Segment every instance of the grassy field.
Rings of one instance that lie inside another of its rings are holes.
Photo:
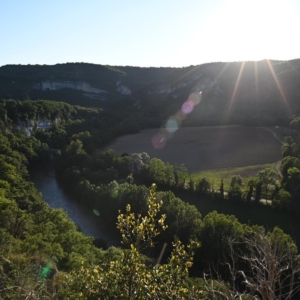
[[[270,164],[265,164],[250,166],[234,168],[230,168],[217,170],[212,170],[202,171],[192,174],[193,178],[196,180],[202,179],[203,178],[207,178],[213,184],[215,189],[219,189],[221,182],[222,178],[223,179],[224,186],[226,190],[229,186],[231,179],[231,177],[235,175],[239,175],[243,178],[243,182],[246,183],[249,178],[252,177],[256,176],[258,172],[266,168],[268,168],[272,169],[276,172],[275,164],[276,166],[275,162]]]
[[[179,128],[174,134],[168,133],[162,129],[156,129],[144,130],[137,134],[121,136],[102,149],[105,151],[111,148],[119,155],[125,152],[129,153],[140,152],[147,152],[151,158],[156,157],[174,165],[184,163],[190,173],[197,173],[209,170],[227,170],[244,167],[251,166],[255,169],[257,166],[274,163],[281,158],[281,143],[274,136],[272,132],[263,128],[242,126],[219,126],[215,127],[187,127]],[[160,133],[162,143],[158,147],[153,140],[157,133]]]

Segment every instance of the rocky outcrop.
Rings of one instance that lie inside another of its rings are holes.
[[[104,101],[106,101],[109,99],[105,96],[109,93],[105,90],[92,87],[91,85],[84,81],[56,81],[46,80],[41,82],[33,84],[33,89],[45,91],[53,91],[63,89],[71,89],[84,92],[83,96],[93,99]],[[120,81],[117,81],[116,86],[117,86],[116,91],[123,95],[132,95],[131,90],[124,84]]]
[[[132,94],[130,89],[124,84],[120,81],[117,81],[116,86],[118,87],[116,88],[117,92],[118,92],[123,95],[130,95]]]
[[[86,93],[99,94],[103,93],[107,93],[107,91],[92,87],[92,86],[84,81],[53,81],[47,80],[39,83],[35,83],[32,88],[35,89],[47,91],[63,89],[73,89],[85,92]]]
[[[30,120],[26,122],[23,122],[19,121],[17,125],[15,127],[16,130],[21,130],[25,131],[27,137],[33,136],[32,135],[33,130],[37,128],[43,130],[48,130],[52,128],[53,127],[52,123],[57,124],[61,121],[57,118],[55,120],[51,122],[50,120],[39,119],[35,120]]]

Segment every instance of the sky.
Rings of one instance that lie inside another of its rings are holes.
[[[71,62],[82,62],[118,66],[163,67],[181,67],[212,62],[220,62],[269,59],[284,60],[300,58],[300,41],[299,37],[300,21],[300,0],[130,0],[0,0],[0,66],[10,64],[53,64]]]

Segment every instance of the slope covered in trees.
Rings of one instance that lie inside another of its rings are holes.
[[[183,121],[183,125],[188,126],[230,124],[253,125],[288,125],[290,115],[300,115],[299,96],[299,60],[285,61],[274,61],[264,60],[256,62],[213,63],[182,68],[146,68],[113,66],[107,66],[79,63],[71,63],[48,66],[37,65],[33,66],[9,65],[0,67],[0,98],[27,99],[49,99],[59,101],[66,101],[70,103],[84,106],[109,107],[114,110],[142,112],[145,116],[163,119],[175,114],[192,93],[202,91],[202,102],[196,106],[187,119]]]
[[[136,130],[123,124],[129,116],[125,113],[114,113],[96,109],[76,107],[63,103],[44,101],[1,101],[0,166],[0,296],[4,299],[202,299],[232,299],[237,296],[247,299],[254,299],[258,296],[264,299],[289,299],[296,293],[299,286],[299,259],[297,247],[291,238],[277,227],[268,232],[262,227],[242,224],[233,216],[228,216],[212,212],[203,218],[197,209],[176,197],[176,191],[187,191],[212,197],[217,201],[225,201],[228,197],[233,201],[251,201],[252,194],[269,193],[273,184],[277,195],[289,192],[292,196],[297,194],[297,159],[285,160],[281,166],[285,177],[281,190],[276,189],[269,170],[260,173],[249,184],[246,191],[242,191],[241,180],[237,175],[233,178],[227,195],[222,187],[218,193],[211,191],[210,184],[206,179],[194,182],[183,166],[173,166],[154,158],[150,159],[146,153],[117,156],[111,151],[102,153],[97,148],[119,134]],[[110,248],[106,250],[94,247],[92,238],[84,236],[63,211],[50,208],[42,199],[28,179],[27,167],[49,159],[49,147],[59,149],[56,165],[58,178],[67,190],[71,185],[78,199],[97,210],[107,212],[107,222],[116,223],[122,235],[124,249]],[[287,138],[284,153],[295,153],[297,147]],[[49,130],[39,130],[38,120],[48,120],[51,124]],[[31,131],[17,130],[17,125],[25,127]],[[160,191],[155,191],[156,186],[149,187],[155,181]],[[133,124],[140,120],[137,114]],[[278,198],[281,204],[284,198]]]

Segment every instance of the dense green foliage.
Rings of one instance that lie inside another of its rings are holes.
[[[233,176],[228,192],[221,183],[220,190],[215,190],[207,179],[194,180],[183,165],[173,166],[156,158],[151,158],[145,153],[124,154],[118,157],[112,150],[100,152],[99,147],[118,135],[137,131],[133,127],[124,125],[129,118],[128,114],[107,112],[100,109],[84,108],[63,103],[46,101],[14,101],[2,100],[0,104],[1,121],[0,146],[0,299],[232,299],[236,296],[246,299],[255,299],[256,295],[265,298],[266,288],[261,286],[253,288],[254,282],[265,280],[269,287],[273,286],[273,294],[265,299],[280,295],[293,295],[299,285],[299,260],[297,247],[291,238],[277,227],[268,232],[262,227],[242,224],[234,217],[211,212],[203,218],[196,208],[175,196],[178,191],[209,198],[213,201],[228,201],[247,202],[260,208],[257,203],[261,197],[274,198],[274,205],[280,209],[298,208],[297,195],[300,184],[297,158],[285,157],[282,163],[284,177],[280,187],[276,173],[269,169],[262,170],[245,185],[240,175]],[[112,247],[106,250],[94,247],[92,238],[84,236],[62,210],[52,209],[44,202],[29,179],[27,167],[49,159],[54,150],[57,176],[67,191],[72,189],[75,198],[99,212],[108,226],[117,226],[121,233],[124,248],[120,249]],[[271,274],[273,269],[267,259],[271,254],[280,274],[272,278],[266,274],[264,279],[258,269],[254,269],[249,258],[254,257]],[[237,274],[242,271],[247,275],[247,281],[237,283]],[[46,130],[39,128],[39,120],[48,121],[52,125]],[[157,182],[158,192],[154,186],[148,188],[153,182]],[[26,130],[17,130],[17,125]],[[292,148],[297,149],[289,139]],[[291,287],[293,292],[286,291]],[[261,248],[253,247],[260,244]]]
[[[72,106],[63,102],[43,101],[28,101],[0,100],[0,126],[4,129],[15,130],[17,126],[23,128],[27,134],[32,134],[43,143],[47,143],[50,148],[62,149],[66,146],[70,138],[74,140],[78,139],[83,142],[86,150],[91,153],[117,136],[122,134],[135,133],[146,126],[153,126],[154,122],[146,118],[141,118],[139,114],[130,114],[127,112],[117,112],[107,111],[96,108],[86,108],[78,106]],[[42,123],[49,124],[50,129],[45,131]]]
[[[278,208],[287,211],[298,219],[300,212],[300,162],[299,158],[300,150],[300,142],[298,132],[296,131],[293,136],[288,136],[286,137],[282,146],[282,152],[283,158],[281,162],[281,167],[282,177],[280,189],[278,194],[275,198],[274,204]],[[295,117],[291,122],[291,126],[294,126],[297,121],[299,117]]]
[[[28,181],[28,174],[27,169],[28,159],[37,156],[43,145],[33,137],[28,139],[21,131],[16,134],[1,132],[0,137],[0,162],[1,166],[0,179],[0,219],[1,229],[0,233],[1,245],[0,250],[1,264],[1,298],[6,299],[23,299],[22,294],[29,293],[31,289],[38,288],[41,283],[42,278],[56,269],[67,270],[79,267],[83,261],[89,264],[99,263],[103,252],[93,246],[92,239],[81,234],[75,225],[62,210],[53,209],[48,206],[37,192],[32,183]],[[11,290],[5,290],[11,285]],[[18,287],[16,292],[15,287]]]

